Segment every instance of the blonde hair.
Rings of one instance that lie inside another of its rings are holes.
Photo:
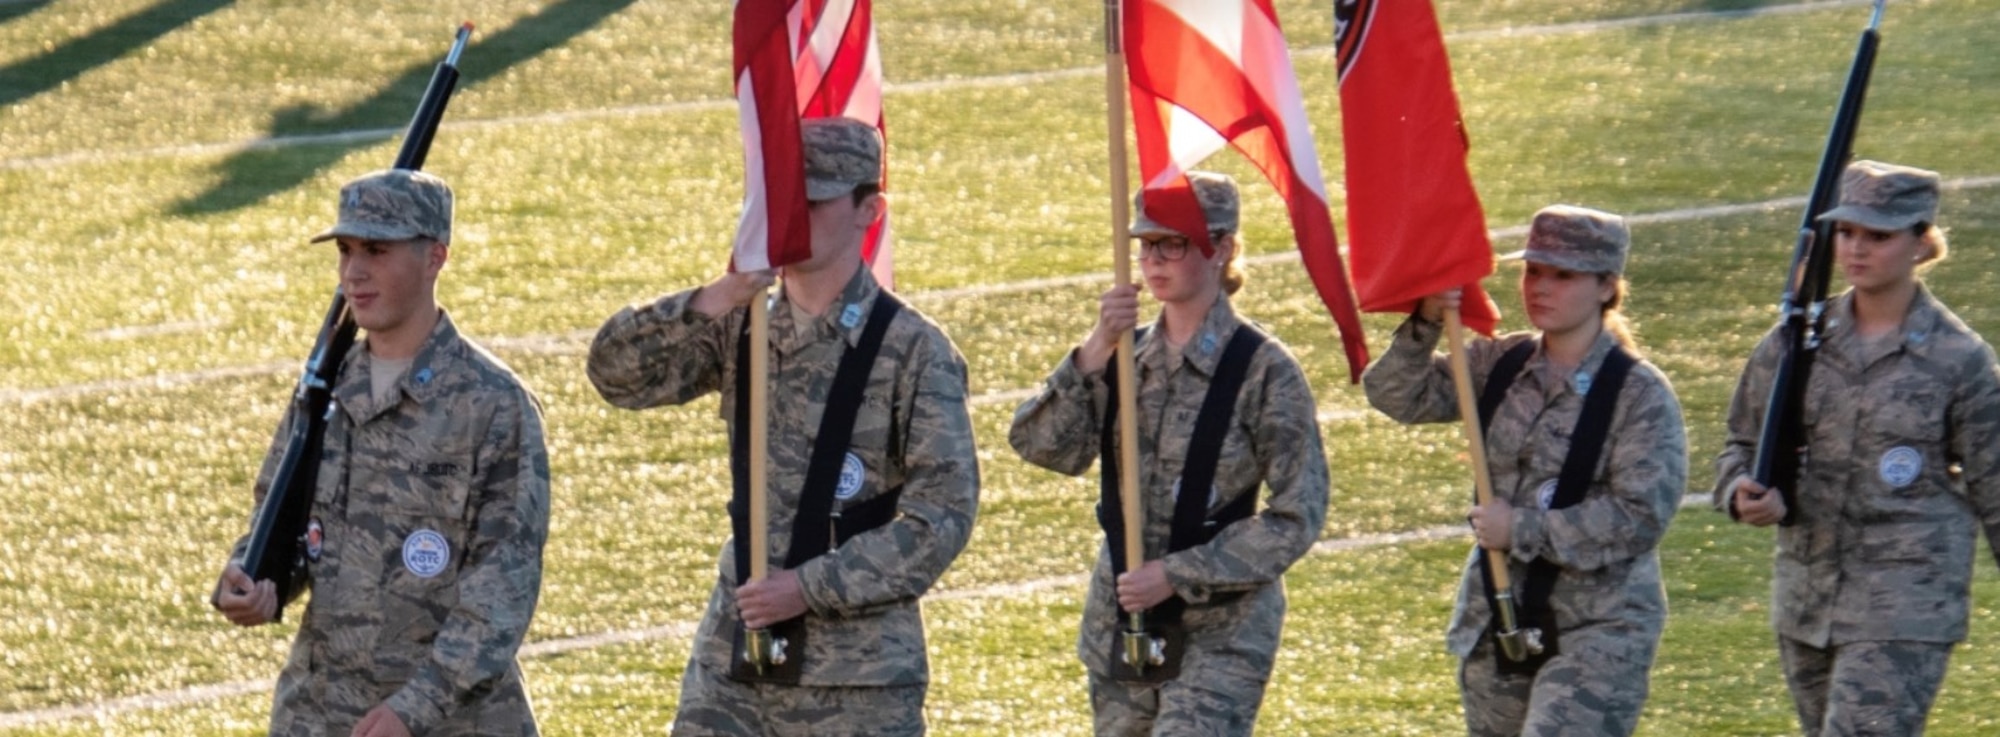
[[[1244,264],[1245,259],[1244,254],[1245,245],[1241,235],[1232,233],[1218,240],[1218,244],[1225,241],[1231,243],[1233,247],[1229,259],[1223,264],[1220,276],[1220,284],[1225,294],[1233,296],[1241,289],[1248,277]]]
[[[1948,255],[1948,241],[1945,229],[1934,224],[1922,223],[1923,230],[1917,234],[1921,244],[1928,247],[1928,253],[1917,260],[1916,268],[1919,273],[1926,271],[1937,263],[1945,259]]]
[[[1603,329],[1611,334],[1618,343],[1636,356],[1640,353],[1635,334],[1635,325],[1621,308],[1629,290],[1629,282],[1620,275],[1608,273],[1597,274],[1600,281],[1607,279],[1615,280],[1616,285],[1612,297],[1602,304],[1600,315]]]

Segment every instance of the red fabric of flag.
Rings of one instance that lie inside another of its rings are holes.
[[[811,256],[799,122],[800,118],[847,116],[884,129],[882,71],[869,0],[738,0],[735,10],[735,64],[741,129],[745,145],[746,196],[733,256],[733,268],[749,270],[779,267]],[[863,245],[863,255],[883,285],[893,284],[887,216],[873,224]]]
[[[1129,88],[1148,216],[1188,235],[1208,250],[1206,232],[1183,174],[1226,144],[1235,147],[1261,171],[1285,201],[1302,260],[1322,300],[1336,322],[1354,381],[1367,362],[1367,349],[1329,209],[1324,180],[1286,43],[1270,0],[1123,0],[1123,24]]]
[[[1473,329],[1491,336],[1500,318],[1496,307],[1479,282],[1493,271],[1494,258],[1483,211],[1465,163],[1469,144],[1452,81],[1449,62],[1432,5],[1428,0],[1336,0],[1338,57],[1347,191],[1349,254],[1360,309],[1372,312],[1409,312],[1425,296],[1456,287],[1465,288],[1460,319]]]

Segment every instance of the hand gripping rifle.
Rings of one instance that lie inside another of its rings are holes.
[[[1802,412],[1813,361],[1823,336],[1825,307],[1834,256],[1834,224],[1815,219],[1836,204],[1840,180],[1850,157],[1879,42],[1879,27],[1887,0],[1875,0],[1871,21],[1861,35],[1799,231],[1779,307],[1780,316],[1778,365],[1766,406],[1751,476],[1760,486],[1780,492],[1787,510],[1783,525],[1794,524],[1797,515],[1796,486],[1807,452]]]
[[[278,613],[302,591],[305,578],[308,520],[316,486],[325,432],[333,413],[332,390],[346,355],[355,342],[358,330],[343,292],[337,288],[293,396],[292,423],[288,441],[254,522],[241,568],[255,581],[273,580],[280,595]],[[422,167],[459,76],[457,65],[473,27],[468,21],[459,28],[447,58],[437,66],[406,133],[393,168],[414,171]]]

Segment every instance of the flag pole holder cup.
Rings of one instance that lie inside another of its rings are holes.
[[[1177,622],[1156,621],[1149,627],[1144,613],[1133,613],[1128,616],[1127,625],[1119,629],[1112,644],[1111,673],[1113,679],[1122,682],[1162,683],[1178,677],[1186,643],[1185,631]]]
[[[804,643],[803,617],[765,628],[756,629],[738,628],[734,646],[735,655],[731,662],[731,678],[743,682],[795,685],[799,682],[802,658],[794,657],[802,651]]]
[[[1496,606],[1499,624],[1494,633],[1504,659],[1518,663],[1524,663],[1535,657],[1543,654],[1545,649],[1542,640],[1542,631],[1538,628],[1521,628],[1517,619],[1517,612],[1510,592],[1496,593]]]

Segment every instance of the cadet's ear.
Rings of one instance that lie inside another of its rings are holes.
[[[865,198],[858,209],[860,217],[864,225],[871,226],[887,214],[889,205],[885,194],[878,191]]]
[[[448,242],[440,241],[433,241],[427,250],[426,259],[426,272],[432,276],[437,275],[449,259],[450,246]]]

